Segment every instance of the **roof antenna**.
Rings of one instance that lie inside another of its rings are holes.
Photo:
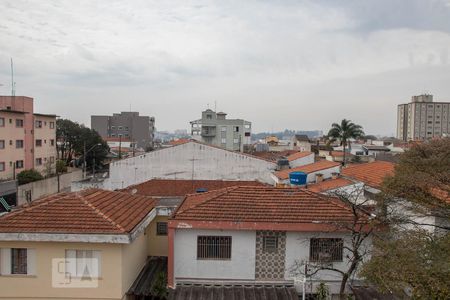
[[[15,96],[15,85],[16,83],[14,81],[14,73],[13,60],[11,57],[11,96]]]

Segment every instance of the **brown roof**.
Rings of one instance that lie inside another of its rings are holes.
[[[331,197],[301,189],[291,188],[259,187],[242,186],[238,187],[233,187],[207,193],[187,196],[181,205],[173,215],[171,219],[178,220],[203,221],[259,222],[282,223],[305,223],[343,221],[349,221],[353,219],[353,215],[349,207],[339,200]]]
[[[303,172],[307,174],[335,167],[342,165],[338,162],[334,162],[326,160],[323,160],[310,164],[290,169],[283,170],[275,172],[274,175],[280,179],[284,180],[289,178],[289,174],[292,172]]]
[[[173,140],[168,142],[168,144],[174,146],[183,144],[187,143],[191,141],[190,139],[179,139],[177,140]]]
[[[293,161],[300,158],[306,157],[313,154],[312,152],[305,151],[303,152],[296,152],[288,156],[287,158],[289,161]]]
[[[374,162],[359,164],[354,164],[342,169],[342,175],[362,182],[369,186],[373,187],[378,188],[380,187],[384,178],[393,174],[395,164],[390,162],[382,161],[374,161]]]
[[[340,178],[327,180],[318,183],[312,184],[307,186],[307,189],[314,192],[322,192],[335,189],[353,184],[354,182],[350,180],[345,178],[339,177]]]
[[[148,214],[154,207],[155,200],[149,197],[128,194],[123,192],[109,191],[97,189],[91,189],[80,192],[62,193],[50,196],[34,201],[30,204],[24,205],[17,210],[0,217],[0,232],[19,233],[25,232],[30,233],[70,233],[93,234],[121,234],[131,232]]]
[[[282,151],[269,151],[255,152],[251,154],[253,155],[260,158],[274,162],[276,162],[278,159],[285,158],[293,154],[299,152],[296,150],[286,150]]]
[[[160,179],[153,179],[140,184],[130,186],[122,190],[125,192],[131,192],[136,189],[136,194],[159,197],[183,197],[189,194],[195,193],[199,189],[206,189],[207,191],[211,191],[239,185],[252,186],[262,186],[266,185],[257,181],[235,181],[213,180],[182,180]]]

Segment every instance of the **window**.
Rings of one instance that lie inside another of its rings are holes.
[[[157,222],[157,235],[167,235],[167,222]]]
[[[222,138],[221,141],[222,144],[226,144],[226,138]]]
[[[23,119],[16,119],[16,127],[18,127],[22,128],[24,123]]]
[[[118,130],[122,130],[122,126],[118,126]]]
[[[12,248],[11,251],[11,274],[27,274],[27,249],[23,248]]]
[[[54,163],[55,159],[52,155],[50,158],[50,163]]]
[[[54,140],[55,139],[51,139],[50,142],[51,146],[54,146],[55,145]]]
[[[4,118],[0,118],[0,127],[4,127],[5,125],[5,119]]]
[[[0,172],[1,172],[5,171],[5,162],[0,162]]]
[[[239,126],[235,126],[234,129],[235,132],[239,132]]]
[[[23,148],[23,143],[24,145],[23,141],[24,140],[16,140],[16,148]]]
[[[16,169],[20,169],[24,167],[24,163],[23,160],[19,160],[17,161],[16,162]]]
[[[0,140],[0,149],[4,149],[5,147],[5,140]]]
[[[263,248],[264,252],[273,252],[277,251],[278,247],[278,238],[275,236],[264,236],[263,239]]]
[[[49,125],[50,129],[54,129],[55,127],[55,122],[49,122]]]
[[[245,132],[245,136],[247,137],[251,136],[251,133],[249,132]]]
[[[248,124],[247,123],[244,127],[246,128],[244,129],[250,129],[250,125]]]
[[[42,165],[42,158],[36,158],[36,165],[38,166]]]
[[[343,243],[342,239],[338,238],[312,238],[310,241],[310,261],[325,261],[329,262],[334,261],[343,261]]]
[[[197,259],[223,260],[231,259],[231,250],[232,236],[197,236]]]
[[[66,250],[65,256],[66,262],[66,272],[67,276],[74,277],[93,278],[97,278],[101,276],[101,252],[93,250]]]
[[[35,123],[35,127],[38,128],[42,128],[42,121],[36,121]]]
[[[212,115],[211,114],[207,114],[206,117],[208,119],[212,119]]]
[[[227,131],[227,127],[226,126],[222,126],[221,129],[222,132],[226,132]]]
[[[238,144],[239,143],[239,139],[236,138],[233,140],[234,144]]]
[[[36,147],[41,147],[42,145],[42,140],[38,139],[40,140],[36,140]]]

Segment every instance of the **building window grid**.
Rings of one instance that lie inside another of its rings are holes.
[[[227,260],[231,259],[231,254],[232,236],[197,236],[197,260]]]
[[[329,262],[336,261],[343,261],[343,240],[340,238],[312,238],[310,241],[310,261],[321,262],[325,261]]]
[[[27,249],[25,248],[12,248],[11,251],[11,274],[27,274]]]
[[[168,230],[167,229],[167,222],[157,222],[156,230],[156,234],[162,236],[168,235],[167,234]]]
[[[263,250],[266,252],[273,252],[277,251],[278,247],[278,237],[274,236],[264,236],[263,239]]]

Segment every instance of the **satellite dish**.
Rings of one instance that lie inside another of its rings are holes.
[[[132,189],[131,194],[133,195],[137,193],[137,189],[133,188],[135,189]]]

